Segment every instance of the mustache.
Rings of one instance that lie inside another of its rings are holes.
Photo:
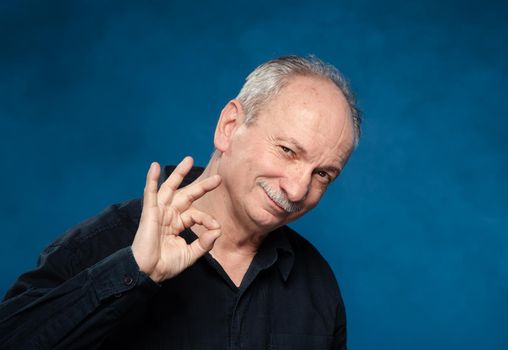
[[[271,188],[269,184],[261,180],[260,179],[257,183],[266,193],[270,198],[288,213],[294,213],[299,211],[303,208],[301,205],[288,199],[284,193],[275,190]]]

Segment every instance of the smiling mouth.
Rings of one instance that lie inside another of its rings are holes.
[[[296,203],[292,202],[285,198],[283,194],[273,190],[268,184],[262,181],[259,181],[258,184],[264,192],[269,199],[278,210],[283,212],[286,214],[290,214],[301,210],[301,206]]]
[[[271,198],[265,190],[265,193],[270,202],[273,203],[274,206],[280,211],[284,213],[289,213],[284,209],[286,208],[284,208]]]
[[[283,206],[273,199],[263,186],[261,186],[262,189],[266,196],[272,207],[274,207],[278,215],[279,214],[284,214],[286,215],[291,213],[283,207]]]

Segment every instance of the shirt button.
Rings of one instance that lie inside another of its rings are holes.
[[[123,281],[125,285],[129,286],[133,283],[133,279],[131,275],[125,275]]]

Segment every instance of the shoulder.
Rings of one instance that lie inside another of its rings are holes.
[[[141,212],[142,199],[133,199],[121,203],[110,205],[98,214],[91,217],[78,224],[67,231],[52,244],[63,244],[82,243],[95,238],[102,232],[113,232],[117,229],[126,229],[138,226]]]
[[[61,264],[68,260],[70,264],[67,268],[72,268],[72,275],[77,272],[92,265],[122,248],[131,244],[138,226],[141,210],[141,199],[135,199],[111,205],[95,216],[89,218],[69,229],[62,235],[46,247],[39,257],[38,266],[57,261]]]
[[[71,278],[83,270],[93,265],[122,248],[131,244],[138,226],[141,209],[141,199],[136,199],[117,204],[111,205],[100,213],[84,221],[68,230],[45,248],[39,255],[35,269],[22,274],[7,293],[5,299],[9,298],[31,288],[51,288]]]
[[[287,287],[302,291],[308,297],[304,300],[311,300],[312,308],[318,310],[323,320],[328,320],[328,324],[340,324],[345,325],[346,321],[345,311],[345,307],[338,282],[332,269],[326,260],[314,246],[313,244],[289,227],[284,227],[284,232],[292,248],[294,260],[289,279],[287,281]]]
[[[304,274],[314,286],[318,286],[320,288],[325,288],[332,295],[340,295],[338,284],[334,273],[329,264],[313,244],[294,230],[286,226],[284,229],[285,234],[294,252],[294,264],[293,269],[296,274]]]

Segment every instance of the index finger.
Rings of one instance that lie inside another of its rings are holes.
[[[213,190],[219,186],[221,182],[221,177],[218,175],[213,175],[197,183],[193,183],[182,189],[175,195],[174,202],[174,206],[180,210],[185,210],[190,207],[192,203],[196,200],[200,198],[205,194]]]
[[[167,204],[171,199],[175,191],[177,190],[181,183],[192,167],[193,163],[192,157],[188,156],[181,161],[170,175],[166,181],[162,184],[159,190],[158,198],[162,203]]]
[[[146,182],[144,190],[143,201],[143,206],[153,207],[157,205],[157,185],[160,172],[160,165],[156,162],[152,162],[146,176]]]

